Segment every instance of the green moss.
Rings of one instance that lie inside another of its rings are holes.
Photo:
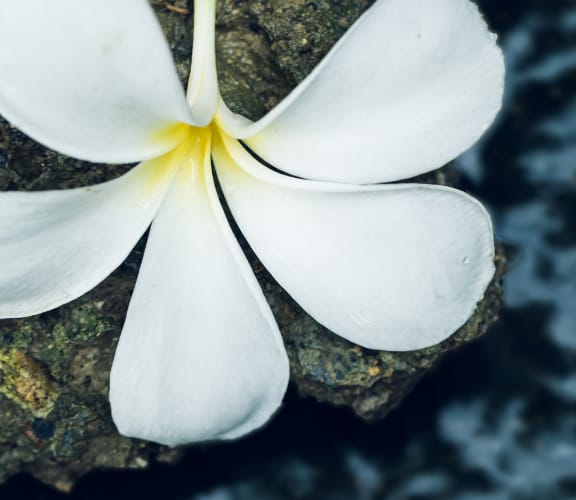
[[[0,382],[0,393],[28,412],[36,417],[45,417],[52,411],[59,392],[57,386],[50,376],[46,368],[41,362],[18,349],[0,349],[0,370],[2,374]]]
[[[25,351],[32,342],[34,338],[34,326],[27,322],[23,322],[15,328],[7,330],[0,330],[0,347],[7,346]]]
[[[107,318],[102,316],[102,312],[97,303],[89,303],[72,310],[70,316],[63,321],[56,323],[52,330],[52,336],[55,346],[60,349],[66,348],[71,342],[77,344],[88,340],[93,337],[101,335],[110,328],[110,322]]]

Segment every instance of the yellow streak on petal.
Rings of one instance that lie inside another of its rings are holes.
[[[170,141],[174,143],[175,147],[163,155],[145,162],[143,166],[143,175],[146,176],[146,183],[147,189],[156,189],[166,183],[171,181],[173,177],[183,164],[186,163],[191,153],[191,145],[194,141],[197,129],[185,124],[176,124],[166,129],[162,132],[165,141]]]
[[[212,140],[212,152],[218,155],[219,160],[218,164],[218,168],[223,170],[227,170],[233,168],[237,168],[237,166],[230,156],[225,146],[223,135],[226,133],[221,130],[217,124],[213,128],[214,132]]]
[[[175,124],[165,129],[157,136],[157,140],[176,144],[173,148],[163,155],[145,162],[142,166],[141,170],[147,192],[164,187],[173,180],[178,183],[187,182],[200,186],[204,189],[207,181],[204,172],[206,166],[210,164],[210,153],[212,136],[215,129],[212,125],[204,127],[195,127],[184,124]]]
[[[186,163],[181,170],[179,180],[192,183],[205,192],[207,179],[205,174],[205,170],[207,163],[211,165],[211,155],[210,149],[212,134],[212,129],[209,127],[195,128],[188,142],[188,149],[185,161]]]
[[[172,124],[152,134],[152,141],[163,146],[170,147],[174,147],[182,143],[186,138],[192,126],[181,122]]]
[[[239,169],[253,177],[259,177],[258,172],[251,169],[249,164],[240,165],[237,160],[238,155],[235,155],[235,150],[240,151],[240,155],[244,152],[243,148],[237,139],[233,138],[218,126],[218,122],[215,123],[217,124],[213,126],[214,136],[212,146],[212,150],[218,154],[219,163],[218,164],[218,168],[225,170],[232,171],[236,169]],[[260,165],[255,160],[254,164]],[[268,168],[262,167],[263,171]],[[239,179],[244,178],[241,175]]]

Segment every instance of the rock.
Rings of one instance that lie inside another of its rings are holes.
[[[82,474],[99,467],[144,468],[152,460],[175,462],[184,452],[119,436],[111,420],[107,396],[110,365],[145,244],[141,242],[122,266],[98,287],[73,303],[32,318],[0,321],[0,482],[23,470],[66,492]],[[459,332],[440,345],[419,351],[402,353],[379,352],[360,348],[332,334],[305,314],[274,281],[253,256],[249,256],[283,332],[291,363],[292,380],[301,394],[351,408],[364,419],[381,418],[395,407],[419,379],[446,353],[484,334],[489,325],[496,319],[501,297],[500,280],[505,267],[501,251],[497,257],[498,274],[475,314]],[[356,0],[327,1],[220,0],[218,10],[218,63],[222,94],[231,108],[255,120],[274,106],[309,72],[338,38],[371,2]],[[91,164],[67,158],[43,148],[0,119],[0,190],[38,190],[71,187],[97,183],[121,175],[130,167]],[[167,35],[182,80],[186,81],[191,50],[192,7],[185,2],[152,1]],[[438,171],[420,180],[444,183],[444,174]]]

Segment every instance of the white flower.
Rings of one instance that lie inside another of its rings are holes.
[[[275,278],[309,314],[342,337],[371,349],[414,350],[445,340],[471,316],[493,274],[492,224],[482,205],[464,193],[446,187],[416,184],[364,184],[403,179],[440,167],[473,143],[491,122],[500,105],[503,75],[502,56],[476,7],[467,0],[380,0],[353,26],[313,72],[269,114],[255,124],[232,114],[221,100],[217,84],[214,50],[214,0],[195,0],[195,32],[190,84],[185,98],[158,23],[145,0],[30,0],[23,2],[0,0],[0,112],[13,124],[50,148],[77,158],[99,162],[142,162],[122,178],[82,189],[31,193],[9,192],[0,195],[0,317],[21,317],[43,312],[75,299],[99,283],[122,262],[153,220],[146,251],[112,368],[110,394],[113,417],[121,433],[172,445],[200,440],[237,437],[261,426],[280,405],[288,380],[288,361],[273,316],[225,218],[214,187],[211,160],[231,212],[255,252]],[[294,177],[270,170],[245,149],[238,138],[261,158]]]

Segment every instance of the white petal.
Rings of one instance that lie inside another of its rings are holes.
[[[279,106],[257,123],[250,125],[234,120],[224,106],[218,119],[230,135],[241,139],[262,158],[279,169],[304,178],[360,183],[391,181],[410,177],[442,166],[475,142],[489,125],[500,107],[504,72],[502,56],[475,5],[466,0],[378,0],[345,35],[321,63]]]
[[[171,171],[161,160],[152,160],[138,166],[122,177],[99,185],[69,190],[37,192],[0,192],[0,317],[24,317],[50,310],[78,297],[94,287],[113,271],[124,260],[150,223],[162,199],[171,178]]]
[[[0,0],[0,113],[17,127],[48,147],[77,158],[115,163],[138,161],[156,156],[170,149],[179,142],[182,131],[181,123],[192,123],[192,119],[166,43],[156,19],[146,0],[85,0],[80,4],[74,0],[32,0],[24,2]]]
[[[216,0],[194,0],[194,27],[193,54],[187,93],[187,99],[198,125],[204,126],[209,124],[215,113],[219,98],[219,92],[216,68],[215,47],[215,20]]]
[[[224,220],[211,186],[207,195],[197,164],[193,175],[187,168],[175,182],[152,227],[146,251],[112,368],[110,396],[114,421],[122,434],[170,445],[206,440],[235,438],[263,425],[280,405],[288,380],[288,362],[274,318],[246,261]]]
[[[471,316],[494,272],[493,260],[494,252],[491,221],[482,205],[462,192],[445,187],[413,184],[368,186],[318,183],[285,177],[258,166],[236,141],[227,140],[227,146],[234,156],[233,161],[220,142],[215,147],[214,160],[223,191],[238,225],[260,259],[275,278],[310,315],[336,333],[365,347],[390,350],[411,350],[433,345],[447,338]]]

